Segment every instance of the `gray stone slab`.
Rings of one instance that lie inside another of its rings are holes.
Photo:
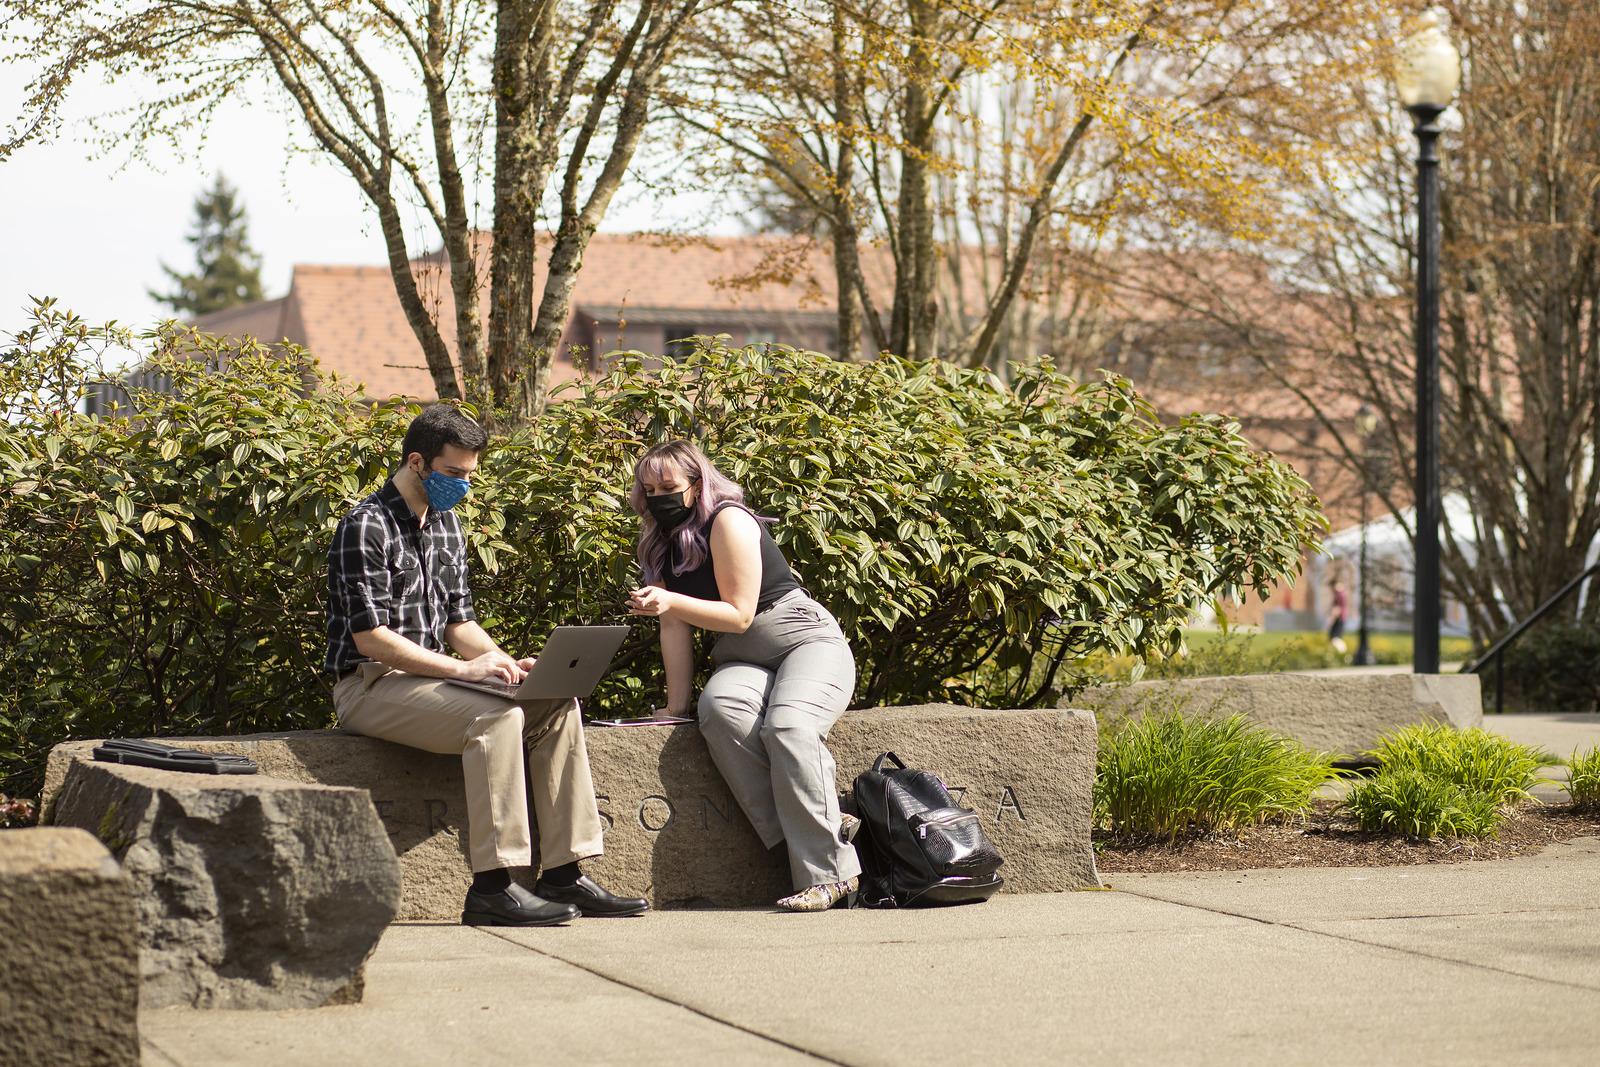
[[[1551,1063],[1581,1063],[1600,1037],[1600,997],[1592,992],[1316,933],[1111,893],[1002,896],[969,908],[903,913],[854,912],[807,917],[755,912],[667,912],[629,929],[590,920],[562,929],[501,932],[503,936],[622,983],[682,1002],[707,1015],[844,1063],[866,1065],[936,1062],[1153,1064],[1182,1063],[1364,1064],[1517,1062],[1536,1051]],[[947,998],[936,1013],[926,1009],[942,990]]]
[[[138,946],[129,884],[113,856],[92,835],[80,829],[39,827],[0,831],[0,1023],[0,1063],[42,1067],[76,1067],[83,1064],[134,1065],[140,1061],[137,1019],[139,1000]]]
[[[392,926],[369,962],[367,994],[361,1005],[279,1013],[205,1012],[171,1009],[142,1016],[149,1061],[187,1067],[321,1067],[329,1063],[391,1067],[436,1067],[440,1064],[660,1065],[664,1067],[703,1067],[708,1064],[816,1064],[814,1058],[476,930],[458,926]]]
[[[1463,730],[1483,725],[1480,685],[1477,675],[1425,675],[1403,674],[1348,675],[1288,673],[1139,682],[1128,686],[1088,688],[1060,705],[1087,708],[1106,714],[1140,714],[1177,708],[1188,714],[1241,714],[1277,733],[1292,737],[1308,747],[1341,755],[1355,755],[1375,747],[1380,734],[1419,723],[1444,723]]]
[[[767,909],[666,911],[629,921],[582,919],[567,927],[487,933],[453,926],[392,928],[372,960],[369,998],[363,1005],[277,1015],[234,1016],[177,1009],[144,1015],[152,1063],[270,1065],[338,1061],[387,1067],[438,1062],[685,1063],[783,1063],[791,1048],[851,1066],[925,1063],[1102,1064],[1438,1065],[1532,1063],[1588,1067],[1600,1042],[1600,994],[1554,974],[1518,972],[1530,945],[1586,945],[1586,926],[1574,936],[1561,930],[1563,890],[1527,896],[1521,911],[1508,912],[1469,872],[1489,867],[1489,882],[1600,884],[1600,850],[1576,848],[1547,857],[1425,868],[1438,883],[1394,878],[1366,901],[1379,914],[1451,910],[1456,926],[1426,926],[1434,919],[1372,918],[1356,908],[1324,932],[1120,891],[1009,895],[967,908],[784,915]],[[1326,871],[1271,871],[1272,894],[1299,906],[1341,893]],[[1412,939],[1452,941],[1462,960],[1418,950]],[[1192,876],[1158,876],[1171,883],[1215,881]]]
[[[1369,868],[1310,868],[1178,874],[1120,874],[1109,880],[1112,887],[1187,906],[1206,908],[1263,921],[1300,924],[1361,919],[1539,911],[1562,912],[1600,907],[1596,885],[1600,875],[1600,838],[1579,838],[1549,845],[1537,855],[1500,860]]]
[[[838,764],[840,792],[884,750],[895,750],[908,764],[941,775],[965,805],[975,809],[1007,863],[1001,868],[1008,892],[1044,892],[1098,885],[1089,833],[1096,738],[1094,719],[1089,713],[1048,709],[995,711],[934,705],[849,712],[837,723],[828,742]],[[606,855],[584,868],[613,890],[646,896],[658,907],[690,904],[730,906],[769,902],[790,891],[786,857],[766,851],[730,796],[694,725],[677,727],[591,728],[587,731],[590,759],[606,830]],[[220,738],[179,740],[200,750],[244,753],[261,764],[262,772],[285,780],[359,787],[368,790],[399,858],[405,884],[400,920],[456,919],[470,876],[465,852],[466,810],[459,760],[332,730]],[[85,759],[95,742],[70,742],[53,751],[44,788],[47,806],[71,761]]]
[[[211,1008],[284,1009],[360,1000],[363,963],[394,916],[400,897],[400,870],[378,817],[365,791],[250,776],[192,774],[79,760],[69,765],[51,811],[56,824],[90,830],[119,858],[131,891],[138,928],[142,1003],[148,1008],[177,1004]]]
[[[985,830],[1007,861],[1001,869],[1008,892],[1044,892],[1098,885],[1089,835],[1095,746],[1093,717],[1057,711],[988,711],[937,705],[850,712],[836,724],[828,742],[838,767],[838,787],[842,793],[883,751],[894,750],[906,764],[940,775],[963,804],[979,813]],[[589,744],[595,779],[609,823],[604,860],[585,865],[598,876],[667,905],[685,903],[730,906],[767,903],[790,891],[788,864],[781,850],[768,854],[731,799],[694,726],[671,728],[590,729]]]
[[[1493,923],[1484,923],[1478,915],[1421,916],[1402,918],[1297,923],[1301,928],[1443,960],[1453,960],[1537,979],[1600,991],[1600,902],[1594,907],[1579,910],[1512,912],[1499,915]]]

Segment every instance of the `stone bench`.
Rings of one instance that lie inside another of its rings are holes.
[[[0,1020],[0,1063],[48,1067],[94,1064],[134,1067],[141,1061],[137,1022],[139,999],[138,951],[133,906],[128,880],[105,847],[81,829],[38,827],[0,830]]]
[[[1007,892],[1045,892],[1099,886],[1090,839],[1091,797],[1096,747],[1095,722],[1088,712],[1052,709],[995,711],[934,705],[849,712],[835,725],[828,743],[838,762],[840,792],[883,751],[894,750],[910,766],[935,772],[974,810],[1003,856]],[[786,856],[765,850],[718,775],[695,725],[673,727],[589,728],[586,732],[599,805],[606,824],[605,857],[584,863],[586,871],[617,892],[646,896],[655,907],[766,905],[790,890]],[[179,741],[201,750],[245,754],[278,780],[365,788],[399,858],[405,886],[398,917],[403,920],[457,920],[469,877],[460,760],[333,730]],[[92,741],[59,745],[51,757],[44,793],[47,810],[71,764],[87,757]]]
[[[93,832],[119,861],[131,895],[138,933],[140,998],[144,1007],[186,1006],[233,1009],[294,1009],[360,1001],[364,963],[399,908],[401,872],[384,828],[364,790],[251,775],[208,775],[95,762],[81,745],[58,767],[49,816],[55,824]]]
[[[1088,688],[1061,703],[1111,714],[1135,714],[1171,709],[1190,714],[1241,714],[1274,732],[1293,738],[1311,748],[1350,758],[1375,747],[1381,734],[1420,723],[1444,723],[1463,730],[1482,726],[1481,691],[1478,675],[1352,674],[1288,673],[1150,681],[1125,686]]]

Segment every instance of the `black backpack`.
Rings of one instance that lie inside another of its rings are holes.
[[[886,752],[875,761],[871,769],[854,779],[854,801],[861,824],[853,840],[863,865],[859,900],[860,906],[888,908],[910,906],[959,904],[986,900],[1004,884],[996,870],[1004,861],[982,830],[976,812],[956,806],[943,782],[931,773],[908,769],[894,752]],[[897,769],[885,770],[885,761],[891,761]]]

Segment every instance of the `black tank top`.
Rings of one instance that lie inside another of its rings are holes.
[[[779,548],[768,532],[767,525],[758,520],[762,574],[757,606],[758,613],[768,609],[783,596],[800,587]],[[662,583],[671,591],[704,600],[722,600],[715,578],[713,561],[709,550],[703,563],[695,569],[679,574],[672,573],[679,560],[675,541],[669,540],[666,572]],[[730,501],[718,505],[701,529],[709,545],[711,529],[718,515],[727,508],[736,507],[749,512],[743,505]]]

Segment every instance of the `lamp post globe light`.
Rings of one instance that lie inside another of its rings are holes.
[[[1371,441],[1377,426],[1378,414],[1370,405],[1363,403],[1354,416],[1354,428],[1360,441],[1361,455],[1361,503],[1360,510],[1361,536],[1358,580],[1359,584],[1360,610],[1358,645],[1351,663],[1357,666],[1369,666],[1375,663],[1369,640],[1370,613],[1369,606],[1368,502],[1372,478]]]
[[[1438,525],[1440,520],[1438,402],[1438,320],[1439,272],[1437,118],[1451,103],[1460,79],[1460,55],[1442,31],[1439,14],[1429,9],[1416,20],[1414,31],[1399,44],[1394,75],[1401,101],[1411,115],[1419,144],[1417,189],[1418,205],[1416,328],[1416,438],[1414,576],[1414,674],[1439,672],[1440,582]]]

